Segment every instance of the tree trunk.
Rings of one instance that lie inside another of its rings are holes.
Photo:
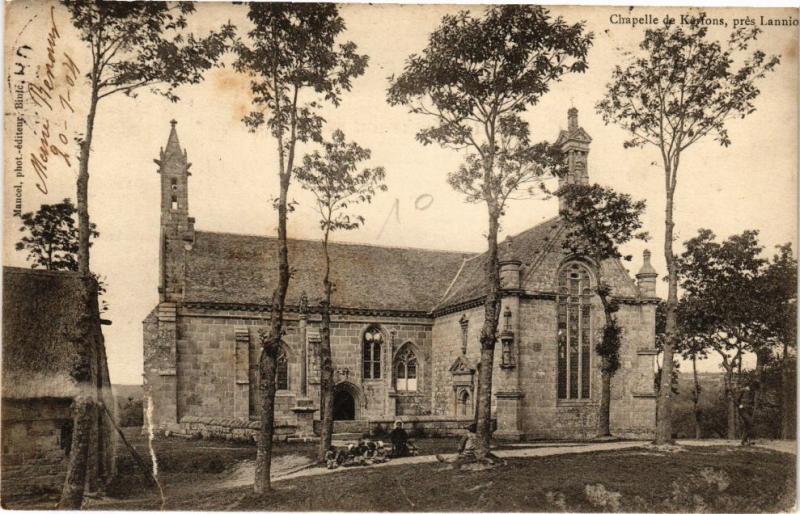
[[[330,338],[330,311],[332,292],[332,285],[330,281],[330,259],[328,245],[328,231],[326,230],[323,242],[323,251],[325,259],[325,272],[323,282],[325,294],[325,299],[322,306],[322,316],[320,332],[320,352],[321,376],[320,381],[321,389],[320,394],[321,398],[320,402],[321,416],[320,444],[318,454],[318,460],[323,461],[326,453],[331,448],[333,429],[333,395],[334,394],[332,352]]]
[[[610,425],[611,384],[612,374],[605,372],[601,372],[601,386],[602,386],[600,402],[600,409],[598,419],[598,437],[604,437],[611,436]]]
[[[670,168],[667,164],[667,195],[665,211],[665,235],[664,250],[668,272],[668,296],[666,306],[666,313],[665,334],[663,348],[663,362],[661,370],[661,379],[657,402],[657,412],[655,444],[668,444],[673,442],[671,411],[671,385],[673,366],[673,351],[677,322],[676,311],[678,302],[677,295],[677,287],[678,283],[677,268],[673,251],[673,234],[674,230],[673,211],[673,205],[674,185],[670,179],[677,170],[670,173]]]
[[[58,507],[59,510],[78,510],[82,507],[86,478],[87,462],[89,450],[89,444],[92,421],[91,409],[92,403],[91,392],[83,391],[73,399],[73,429],[70,454],[66,477]]]
[[[702,439],[701,418],[701,413],[699,408],[700,386],[697,372],[696,361],[696,356],[694,353],[692,356],[693,382],[694,384],[692,396],[693,406],[693,410],[695,425],[695,439]]]
[[[278,344],[274,343],[271,334],[261,334],[262,340],[262,350],[259,362],[259,375],[260,379],[259,388],[261,401],[260,435],[258,439],[255,470],[254,493],[261,495],[267,493],[271,488],[270,478],[272,441],[274,429],[274,405],[276,386],[275,379],[276,361],[275,348]],[[277,317],[274,311],[272,317]]]
[[[73,434],[71,446],[71,454],[68,464],[67,473],[58,509],[78,509],[82,506],[90,455],[89,449],[92,439],[92,433],[97,424],[92,394],[91,373],[91,363],[87,361],[93,353],[91,346],[94,339],[88,336],[90,331],[83,327],[84,340],[77,343],[85,346],[78,351],[83,355],[82,362],[76,364],[76,375],[82,377],[76,381],[81,390],[73,401]],[[80,145],[79,171],[77,181],[77,207],[79,227],[78,270],[84,279],[84,305],[88,322],[92,323],[93,312],[91,296],[97,292],[85,282],[91,278],[89,262],[90,224],[88,205],[89,161],[98,100],[97,78],[93,76],[89,111],[87,115],[85,136]],[[90,475],[96,477],[96,470]]]
[[[725,391],[727,410],[727,424],[726,439],[737,439],[737,408],[735,394],[733,388],[733,367],[725,372]]]
[[[756,380],[756,388],[753,392],[753,402],[751,415],[754,422],[755,422],[759,410],[763,386],[763,379],[765,362],[767,358],[766,351],[762,349],[756,352],[756,366],[755,370]]]
[[[601,389],[601,393],[598,420],[598,437],[606,437],[611,435],[610,426],[611,383],[613,374],[607,371],[608,361],[608,356],[602,356]],[[609,301],[607,295],[601,292],[599,296],[602,302],[605,322],[606,326],[615,322]],[[600,291],[601,278],[599,268],[598,271],[598,291]],[[605,339],[605,330],[602,335]]]
[[[89,163],[98,99],[98,92],[97,81],[93,78],[89,113],[87,114],[86,129],[86,134],[80,145],[79,171],[77,181],[77,209],[79,228],[78,266],[81,274],[85,276],[90,276],[90,223],[88,207]]]
[[[788,342],[784,340],[781,370],[781,439],[794,439],[796,434],[792,432],[792,421],[794,417],[793,401],[795,389],[794,381],[791,380],[791,370],[789,366],[788,351]]]
[[[99,486],[99,473],[100,457],[99,453],[100,441],[100,432],[99,428],[100,419],[99,415],[100,413],[97,407],[97,398],[95,397],[89,407],[90,426],[89,435],[85,489],[85,494],[94,494],[98,492]]]
[[[279,266],[279,282],[273,294],[269,334],[260,333],[262,350],[259,362],[261,405],[260,436],[258,440],[255,470],[254,492],[260,496],[271,490],[270,477],[272,441],[274,430],[274,404],[276,388],[275,373],[280,344],[283,333],[283,314],[290,275],[288,260],[287,229],[287,199],[290,176],[288,169],[283,173],[283,166],[280,178],[280,193],[278,210]]]
[[[493,362],[500,303],[499,289],[500,285],[497,238],[499,226],[499,212],[490,206],[489,213],[488,254],[485,265],[486,295],[484,305],[485,317],[480,337],[481,347],[479,386],[477,406],[477,443],[476,456],[480,459],[486,458],[490,451],[491,431],[491,406]]]

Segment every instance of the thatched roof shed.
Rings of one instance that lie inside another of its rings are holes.
[[[75,365],[79,360],[79,351],[85,347],[86,338],[91,338],[102,345],[102,336],[99,329],[99,318],[96,323],[87,322],[86,314],[87,298],[81,277],[78,273],[3,267],[2,353],[2,397],[10,399],[55,398],[72,398],[77,391],[75,376]]]

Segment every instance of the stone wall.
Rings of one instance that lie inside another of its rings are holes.
[[[589,400],[557,400],[556,302],[554,298],[523,297],[518,300],[514,297],[503,298],[501,313],[508,304],[512,313],[512,323],[515,334],[516,356],[515,368],[501,368],[501,346],[499,342],[495,349],[493,383],[493,415],[497,416],[501,430],[508,430],[507,422],[513,424],[517,415],[516,425],[525,438],[582,439],[595,437],[601,388],[600,359],[592,349],[591,358],[591,391]],[[611,427],[613,435],[642,438],[652,437],[655,412],[653,389],[654,305],[646,303],[623,304],[618,314],[618,321],[622,328],[621,367],[612,381]],[[480,306],[437,317],[433,329],[433,337],[436,342],[433,364],[434,372],[433,413],[442,416],[456,416],[456,385],[450,367],[461,353],[461,327],[459,323],[463,316],[469,320],[466,358],[474,367],[479,361],[479,339],[484,309]],[[599,341],[604,320],[600,299],[595,298],[591,307],[592,345]],[[509,418],[508,409],[517,406],[519,411]],[[518,401],[514,396],[514,390],[522,394]],[[498,410],[498,391],[502,405]],[[501,331],[504,322],[501,314]]]
[[[33,400],[13,400],[3,399],[2,404],[3,415],[2,430],[2,492],[3,498],[46,493],[56,493],[61,490],[65,478],[68,458],[62,445],[62,439],[71,433],[64,427],[71,426],[70,407],[70,400],[51,399]]]
[[[217,418],[190,416],[184,416],[174,431],[168,434],[187,437],[198,437],[206,439],[220,439],[236,441],[256,442],[259,434],[260,423],[256,420],[239,420],[227,418]],[[285,441],[295,433],[296,427],[292,425],[282,425],[276,427],[272,438],[277,441]]]
[[[596,435],[597,417],[601,387],[600,359],[592,348],[591,358],[591,391],[589,400],[558,400],[557,393],[556,303],[552,299],[529,299],[521,303],[520,360],[520,388],[524,393],[522,427],[528,438],[588,438]],[[650,437],[654,428],[655,403],[652,393],[654,330],[654,307],[650,305],[627,305],[622,305],[618,315],[618,321],[622,329],[622,344],[620,350],[621,368],[612,379],[611,434],[628,437]],[[592,346],[599,340],[604,322],[602,307],[596,298],[591,307]]]
[[[175,367],[172,376],[164,374],[158,357],[163,338],[159,336],[169,324],[150,316],[144,326],[146,392],[153,397],[154,422],[159,428],[174,430],[177,422],[190,417],[248,420],[256,418],[258,411],[258,358],[260,351],[259,331],[268,328],[269,318],[267,313],[247,311],[223,311],[179,306],[175,323]],[[431,320],[424,318],[404,318],[337,315],[332,318],[331,339],[336,381],[347,385],[356,398],[356,415],[361,418],[392,417],[399,413],[425,415],[431,413],[430,394],[432,385],[431,350]],[[319,404],[319,365],[318,360],[319,316],[311,315],[303,327],[296,313],[286,315],[284,340],[289,374],[288,389],[276,393],[276,425],[289,427],[298,424],[293,409],[301,395],[302,335],[304,329],[308,342],[308,397],[317,409]],[[407,343],[413,344],[418,362],[418,390],[413,393],[394,392],[392,363],[396,353]],[[380,379],[365,379],[362,375],[362,335],[369,326],[377,326],[384,334]]]

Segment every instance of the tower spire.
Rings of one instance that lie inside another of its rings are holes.
[[[162,160],[169,158],[179,158],[183,157],[185,159],[186,155],[181,149],[176,129],[177,121],[173,118],[170,122],[171,128],[166,147],[162,154]]]
[[[176,129],[177,120],[170,120],[171,127],[166,146],[160,150],[160,159],[155,160],[161,179],[161,274],[160,287],[161,301],[177,301],[182,293],[182,264],[185,253],[194,240],[194,218],[189,216],[188,195],[188,178],[191,174],[189,170],[191,164],[187,162],[187,152],[181,149]]]
[[[561,149],[568,166],[568,171],[564,176],[559,178],[559,187],[571,184],[588,184],[588,155],[591,138],[585,130],[578,124],[578,109],[572,106],[567,112],[568,128],[560,132],[555,145]],[[560,201],[560,212],[565,208],[565,201],[562,197]]]

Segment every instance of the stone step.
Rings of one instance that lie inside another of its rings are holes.
[[[359,432],[342,432],[340,433],[336,433],[332,434],[332,440],[357,440],[363,437],[363,434]]]
[[[292,443],[300,443],[319,442],[320,438],[316,436],[305,436],[302,435],[298,436],[291,436],[287,438],[287,442]]]

